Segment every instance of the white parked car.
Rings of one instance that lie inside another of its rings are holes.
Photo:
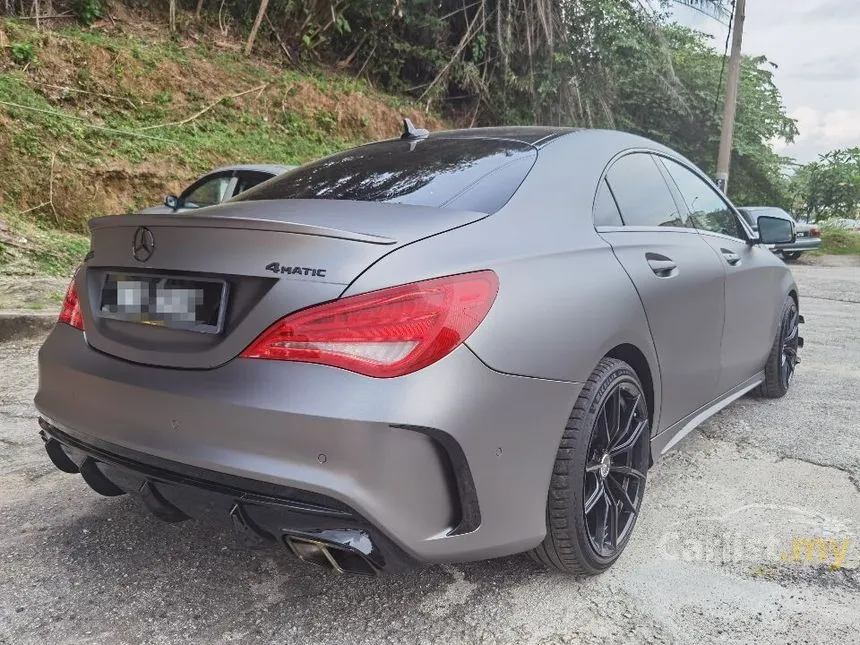
[[[205,174],[184,190],[179,196],[173,195],[166,196],[163,205],[147,208],[136,212],[144,214],[171,214],[219,204],[265,181],[297,167],[265,164],[253,164],[251,165],[236,165],[217,168]]]

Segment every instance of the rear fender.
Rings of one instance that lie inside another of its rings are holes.
[[[499,293],[486,319],[466,341],[466,345],[492,370],[512,375],[578,383],[585,382],[599,361],[616,346],[627,344],[635,346],[646,358],[654,390],[654,430],[658,429],[661,397],[659,364],[647,321],[638,295],[608,245],[597,236],[572,236],[567,239],[581,239],[577,247],[523,257],[522,239],[506,236],[503,219],[499,215],[417,242],[392,252],[376,262],[344,291],[345,296],[444,275],[487,269],[493,269],[499,277]],[[487,238],[495,241],[493,245],[486,245]]]

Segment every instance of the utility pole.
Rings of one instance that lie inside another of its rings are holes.
[[[729,65],[729,73],[726,92],[721,136],[717,166],[716,183],[723,192],[727,193],[735,119],[738,90],[741,67],[741,53],[746,0],[736,0],[735,13],[733,27],[731,55]]]

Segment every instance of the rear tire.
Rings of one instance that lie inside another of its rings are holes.
[[[786,394],[792,382],[796,366],[799,361],[798,355],[799,345],[799,314],[797,305],[792,297],[788,296],[784,302],[777,333],[765,366],[765,380],[759,387],[759,393],[765,398],[780,398]]]
[[[791,252],[783,251],[782,254],[784,259],[791,261],[797,260],[801,256],[802,252],[797,251]]]
[[[546,512],[547,531],[544,541],[529,554],[534,560],[552,569],[576,575],[595,575],[608,569],[622,553],[632,533],[643,500],[650,447],[649,414],[644,390],[636,373],[626,362],[605,357],[599,363],[585,384],[575,404],[562,437],[549,487]]]

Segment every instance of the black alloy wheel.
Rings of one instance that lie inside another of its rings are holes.
[[[803,346],[803,340],[799,333],[799,326],[803,320],[799,313],[798,305],[792,296],[788,296],[783,304],[779,325],[772,347],[765,366],[765,378],[759,389],[761,395],[768,398],[780,398],[786,394],[793,380],[796,371],[796,367],[800,362],[799,351]]]
[[[606,558],[615,556],[620,544],[624,542],[633,525],[642,500],[647,466],[647,452],[641,449],[642,439],[647,439],[648,417],[644,396],[635,383],[623,382],[616,385],[607,395],[596,420],[588,450],[589,457],[585,470],[584,484],[585,496],[583,510],[591,547],[598,556]]]
[[[799,314],[796,306],[792,300],[789,311],[789,315],[785,316],[783,322],[781,350],[780,379],[786,391],[791,383],[795,372],[797,363],[799,363]]]
[[[602,358],[582,387],[562,436],[553,469],[546,504],[546,534],[543,541],[529,553],[533,559],[550,568],[576,575],[596,575],[609,568],[619,558],[630,538],[644,497],[647,471],[650,464],[650,420],[647,396],[636,371],[627,363],[618,358]]]

